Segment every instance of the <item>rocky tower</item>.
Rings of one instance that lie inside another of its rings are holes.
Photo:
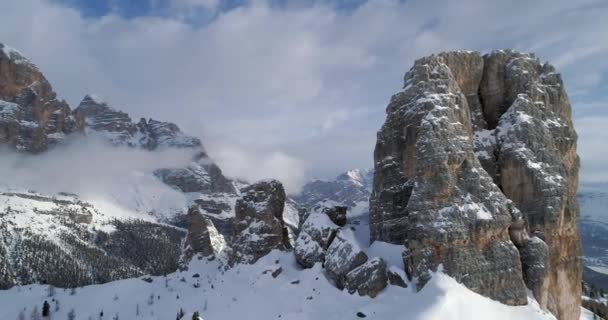
[[[51,145],[57,142],[76,128],[76,122],[71,114],[71,110],[65,101],[59,99],[46,79],[37,67],[15,50],[0,43],[0,144],[10,144],[18,149],[36,153],[44,151]]]
[[[476,52],[448,52],[419,59],[405,76],[404,89],[393,96],[387,108],[387,119],[376,137],[374,186],[370,201],[370,217],[371,239],[406,245],[404,260],[408,272],[421,287],[439,267],[474,291],[510,305],[526,304],[526,286],[532,291],[540,304],[561,319],[578,319],[581,288],[580,242],[577,227],[578,209],[577,194],[579,161],[576,152],[576,137],[571,118],[571,108],[560,76],[550,64],[542,64],[533,55],[507,51],[496,51],[483,56]]]

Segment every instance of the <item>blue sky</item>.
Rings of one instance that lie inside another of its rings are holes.
[[[579,138],[579,153],[582,159],[581,180],[608,180],[608,152],[604,151],[608,135],[608,27],[608,0],[475,1],[427,0],[324,1],[266,0],[6,0],[0,2],[0,41],[17,48],[34,61],[51,81],[56,91],[74,107],[86,93],[96,93],[135,118],[144,116],[177,122],[184,130],[201,137],[210,153],[229,174],[254,179],[271,176],[284,180],[291,188],[312,177],[331,177],[350,167],[371,168],[375,135],[385,118],[384,110],[391,95],[401,88],[403,75],[416,58],[443,50],[466,49],[484,51],[507,48],[535,52],[541,60],[552,62],[562,74],[573,106]]]

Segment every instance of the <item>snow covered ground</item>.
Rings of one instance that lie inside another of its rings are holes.
[[[326,279],[319,264],[312,269],[300,270],[291,253],[274,251],[253,265],[241,265],[226,271],[219,267],[219,262],[194,259],[188,271],[178,272],[162,277],[151,277],[152,282],[145,282],[142,278],[123,280],[110,283],[79,288],[72,294],[71,290],[55,289],[55,297],[48,297],[48,287],[40,285],[23,286],[0,292],[0,319],[17,319],[20,311],[29,317],[35,305],[40,310],[44,301],[58,300],[60,308],[55,312],[55,302],[50,303],[54,319],[67,319],[67,315],[73,308],[77,319],[99,319],[99,314],[103,311],[104,319],[113,319],[117,314],[120,319],[174,319],[181,307],[186,314],[184,318],[190,320],[192,312],[199,311],[205,320],[282,319],[356,319],[359,311],[371,319],[553,319],[552,315],[542,312],[533,300],[526,306],[514,307],[506,306],[474,293],[444,274],[436,274],[428,285],[419,293],[414,293],[412,289],[390,286],[375,299],[351,295],[332,286]],[[282,272],[274,279],[270,273],[278,268],[282,268]]]

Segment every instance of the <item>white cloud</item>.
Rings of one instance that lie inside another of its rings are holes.
[[[487,50],[507,47],[537,51],[542,59],[559,63],[569,91],[582,93],[575,98],[587,101],[597,93],[608,71],[608,42],[602,40],[608,37],[608,7],[602,1],[513,1],[500,3],[481,1],[397,1],[388,0],[370,1],[345,12],[321,0],[311,5],[272,6],[268,1],[251,1],[225,12],[215,11],[211,19],[200,25],[188,24],[188,13],[198,7],[207,10],[218,10],[218,1],[174,0],[175,16],[124,18],[114,14],[99,18],[84,18],[76,11],[45,0],[9,0],[0,2],[0,40],[18,48],[38,64],[54,85],[56,91],[74,105],[88,92],[97,92],[135,117],[148,116],[176,122],[186,131],[203,136],[206,145],[225,143],[232,148],[254,151],[256,160],[282,154],[298,163],[312,175],[335,175],[335,171],[353,166],[370,166],[376,131],[384,120],[384,110],[389,98],[402,84],[402,76],[416,57],[442,50],[455,49]],[[209,148],[229,174],[243,174],[238,167],[230,165],[225,157],[214,154],[220,148]],[[258,167],[259,176],[276,174],[271,167]],[[585,148],[586,140],[580,139],[581,148]]]
[[[112,146],[106,141],[90,136],[86,138],[74,136],[70,142],[52,149],[48,152],[38,155],[31,155],[9,151],[4,146],[0,151],[3,155],[0,159],[0,175],[2,179],[1,184],[10,188],[18,188],[31,189],[44,193],[72,192],[82,194],[93,194],[97,193],[106,194],[126,188],[122,184],[134,175],[147,175],[151,177],[155,169],[163,168],[184,167],[191,162],[193,154],[191,150],[172,150],[151,152],[133,148]]]
[[[214,160],[220,163],[225,172],[233,177],[241,178],[249,182],[253,182],[264,179],[272,178],[281,181],[284,185],[288,193],[296,193],[304,181],[306,166],[302,161],[281,152],[276,151],[258,150],[224,144],[212,145]]]

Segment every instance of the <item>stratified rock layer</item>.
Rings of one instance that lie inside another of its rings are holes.
[[[233,262],[253,263],[274,249],[283,249],[290,246],[287,229],[283,220],[283,213],[286,197],[285,191],[281,183],[275,180],[257,182],[241,189],[242,197],[236,201],[235,210],[234,237],[232,242],[234,253]]]
[[[576,134],[572,125],[570,105],[560,76],[551,65],[541,63],[533,55],[507,51],[496,51],[483,56],[476,52],[449,52],[422,58],[406,73],[404,89],[392,97],[387,109],[387,120],[379,132],[375,152],[375,172],[373,192],[370,201],[370,226],[372,239],[407,245],[408,252],[405,261],[409,275],[416,278],[418,287],[422,286],[441,263],[446,272],[473,290],[501,302],[514,305],[527,303],[526,286],[532,290],[540,304],[561,319],[578,319],[581,283],[580,244],[577,227],[578,207],[576,198],[579,162],[576,153]],[[543,258],[543,243],[547,252]]]
[[[49,146],[61,141],[65,136],[76,129],[76,122],[67,103],[57,97],[50,84],[36,66],[22,56],[19,52],[0,43],[0,144],[8,144],[20,150],[37,153],[47,150]]]

